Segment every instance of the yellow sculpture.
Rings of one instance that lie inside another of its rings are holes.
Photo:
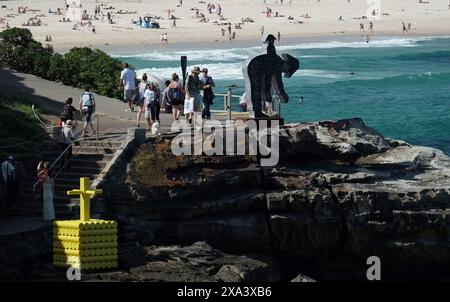
[[[80,178],[80,189],[75,189],[67,192],[68,195],[80,195],[80,220],[83,221],[89,221],[90,219],[90,201],[91,197],[92,197],[98,193],[101,194],[102,190],[99,189],[93,190],[90,189],[90,182],[89,178]]]
[[[93,195],[102,193],[102,190],[96,190],[90,189],[90,182],[89,178],[80,178],[80,189],[67,191],[67,195],[80,195],[80,220],[54,221],[53,242],[53,246],[54,256],[53,261],[55,266],[72,267],[86,270],[90,269],[111,268],[117,267],[118,252],[117,235],[117,222],[93,219],[90,219],[90,200]]]

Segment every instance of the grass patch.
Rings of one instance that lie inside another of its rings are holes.
[[[33,152],[33,146],[38,142],[48,137],[43,126],[37,120],[33,113],[30,105],[23,102],[19,97],[3,92],[0,95],[0,158],[4,158],[8,154],[21,155],[21,154]],[[39,136],[35,139],[24,144],[23,143],[37,136]],[[39,111],[35,110],[40,118]]]

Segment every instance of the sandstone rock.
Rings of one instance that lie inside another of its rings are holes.
[[[142,248],[136,248],[127,252],[127,259],[131,256],[136,259],[131,263],[125,263],[121,266],[125,269],[107,273],[91,273],[83,274],[83,280],[90,281],[100,280],[107,281],[138,281],[169,282],[197,282],[214,281],[237,282],[278,281],[280,277],[279,273],[273,264],[271,258],[264,261],[248,257],[243,255],[239,256],[235,255],[227,254],[213,248],[204,242],[197,242],[188,246],[153,246]]]
[[[300,274],[292,280],[290,281],[293,282],[316,282],[315,280],[307,276]]]

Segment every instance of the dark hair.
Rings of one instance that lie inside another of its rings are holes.
[[[142,76],[142,80],[144,81],[147,81],[148,78],[146,73],[145,72]]]
[[[128,63],[124,63],[122,64],[124,68],[128,68],[129,67]]]
[[[71,105],[73,102],[73,100],[70,96],[66,101],[65,105],[66,104],[67,105]]]
[[[86,85],[85,87],[85,91],[89,91],[90,89],[90,85]]]
[[[171,82],[170,80],[166,80],[165,83],[166,86],[169,86]]]

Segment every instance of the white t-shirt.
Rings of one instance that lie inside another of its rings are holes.
[[[139,85],[139,88],[140,98],[144,97],[144,94],[146,90],[146,87],[148,83],[148,81],[141,81]]]
[[[127,68],[125,68],[121,73],[121,79],[124,85],[124,89],[127,90],[134,90],[135,88],[135,82],[136,74],[134,70]]]
[[[150,102],[154,101],[155,97],[155,94],[153,90],[147,89],[146,90],[144,94],[145,100],[145,104],[146,108],[148,106]]]

